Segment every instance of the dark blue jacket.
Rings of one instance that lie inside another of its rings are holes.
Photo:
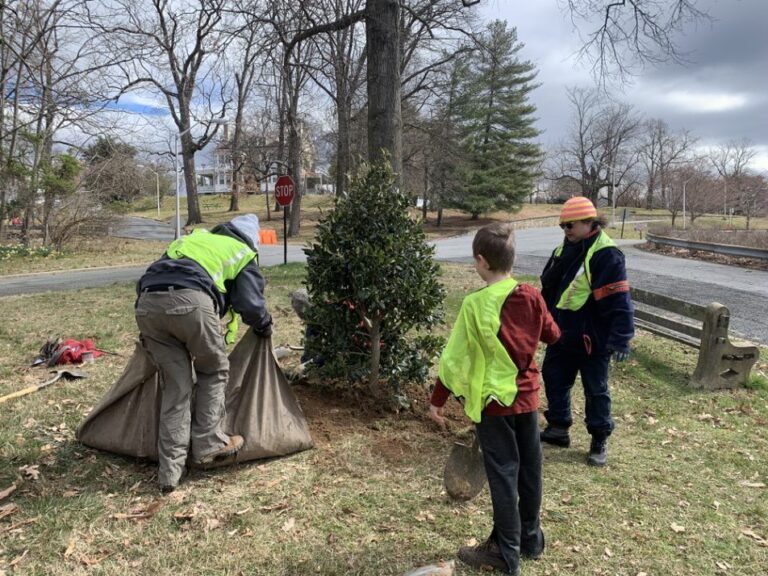
[[[629,351],[629,342],[634,335],[634,311],[630,296],[623,253],[618,248],[610,247],[599,250],[593,254],[590,264],[592,293],[583,307],[576,311],[556,309],[556,304],[577,273],[590,247],[597,238],[596,234],[576,243],[565,242],[562,254],[558,257],[553,254],[547,263],[541,277],[543,295],[550,312],[560,328],[562,335],[557,345],[573,350],[584,350],[588,353],[608,353],[618,351],[624,352]]]
[[[213,300],[219,315],[223,317],[231,306],[257,334],[267,336],[271,334],[272,322],[264,294],[266,282],[260,271],[257,261],[253,260],[244,267],[233,281],[228,281],[226,294],[219,292],[212,279],[202,266],[190,258],[171,259],[165,254],[151,265],[137,283],[137,293],[141,294],[144,289],[161,288],[172,286],[197,290],[209,294]],[[225,223],[212,228],[211,233],[229,236],[246,244],[253,250],[257,249],[248,239],[229,223]]]

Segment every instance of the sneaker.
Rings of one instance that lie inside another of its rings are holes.
[[[556,446],[567,448],[570,446],[570,439],[569,432],[567,427],[563,427],[551,425],[547,425],[544,431],[540,432],[540,440],[542,442]]]
[[[521,541],[521,557],[530,560],[538,560],[543,554],[545,547],[545,539],[543,531],[539,530],[540,538],[538,538],[536,543],[532,546],[526,546]]]
[[[219,449],[204,456],[195,462],[198,464],[209,464],[226,457],[236,454],[242,447],[244,443],[243,437],[239,435],[231,435],[227,443]]]
[[[515,569],[510,571],[506,561],[502,555],[497,543],[490,537],[488,540],[474,547],[466,546],[459,549],[457,553],[457,557],[466,564],[474,568],[482,570],[496,570],[511,574],[514,576],[519,576],[519,567],[515,567]]]
[[[590,447],[590,452],[588,458],[587,465],[600,467],[606,465],[608,452],[607,445],[607,438],[593,436]]]

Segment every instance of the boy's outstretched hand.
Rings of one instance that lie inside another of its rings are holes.
[[[430,404],[430,406],[428,414],[431,419],[443,428],[447,425],[444,417],[444,407],[438,407]]]

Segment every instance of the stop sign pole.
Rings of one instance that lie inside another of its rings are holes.
[[[294,199],[295,191],[295,184],[291,176],[284,175],[279,177],[275,185],[275,201],[283,208],[283,213],[284,229],[283,233],[284,237],[284,264],[287,264],[287,208]]]

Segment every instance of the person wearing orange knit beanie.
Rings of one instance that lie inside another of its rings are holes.
[[[572,424],[571,393],[577,374],[581,375],[585,398],[585,424],[592,438],[587,463],[594,466],[604,466],[607,461],[607,440],[615,428],[611,413],[611,398],[608,386],[608,374],[611,357],[619,363],[629,356],[629,343],[634,334],[634,318],[623,254],[604,230],[606,222],[598,213],[593,203],[586,197],[573,197],[563,204],[560,216],[560,226],[564,233],[564,240],[553,252],[541,275],[542,293],[549,309],[562,332],[560,340],[547,348],[542,368],[542,373],[548,405],[546,412],[547,426],[541,433],[541,441],[555,446],[570,447],[569,429]]]

